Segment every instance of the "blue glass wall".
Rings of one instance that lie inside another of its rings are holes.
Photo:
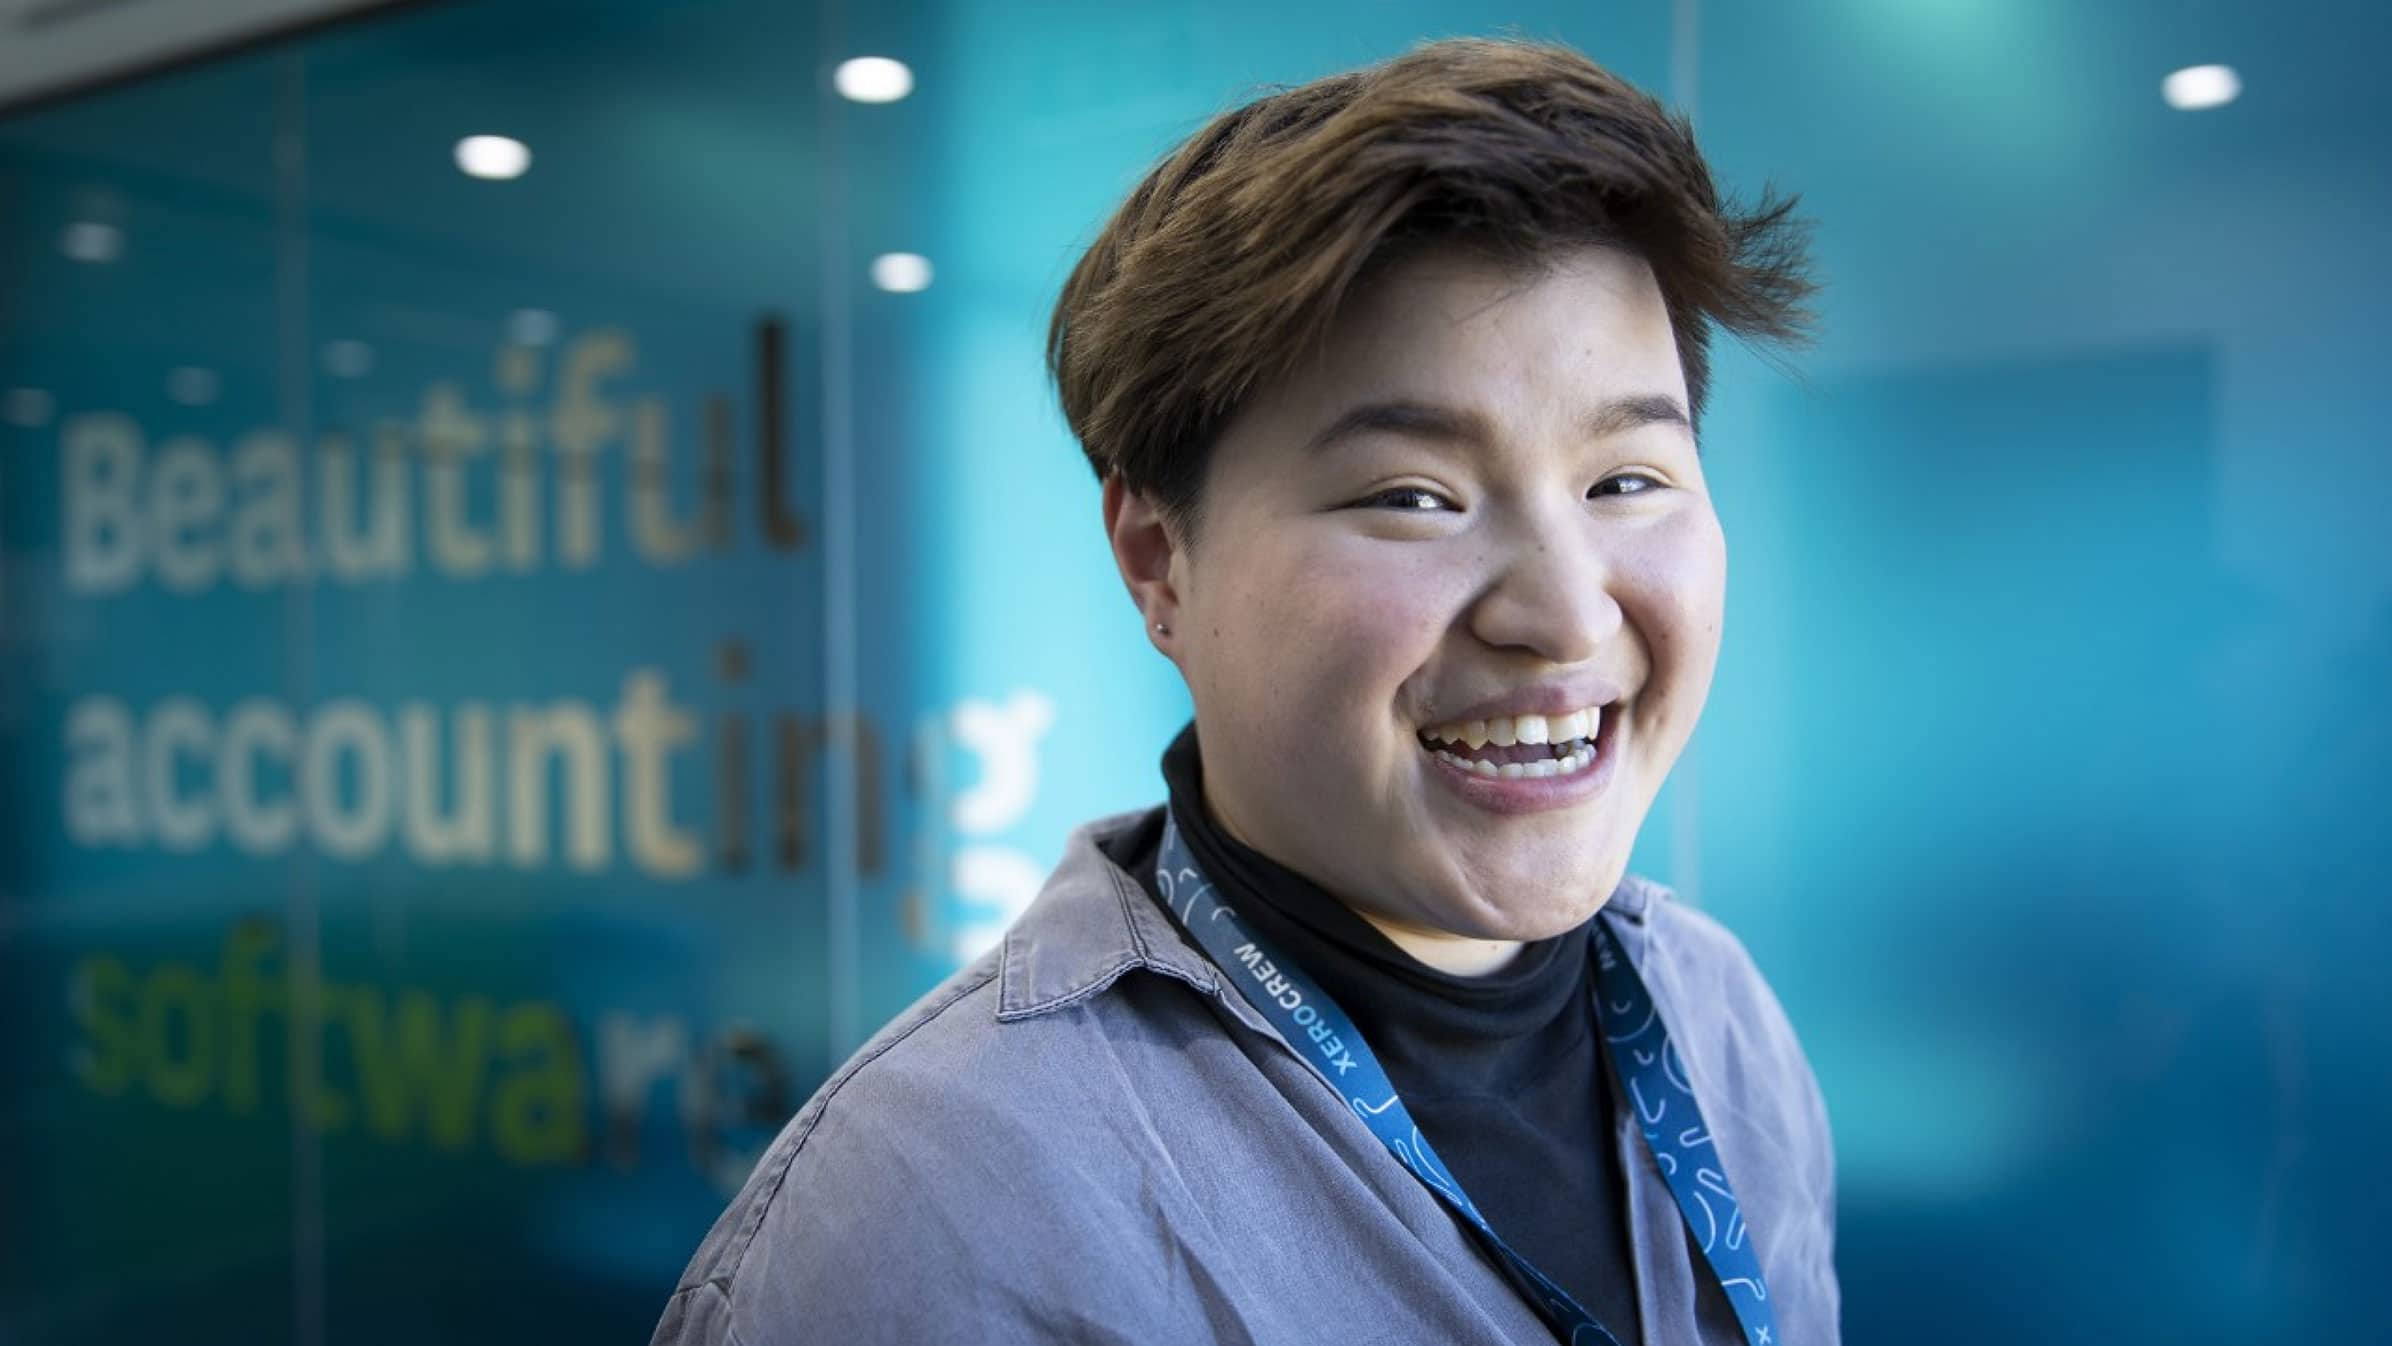
[[[638,1340],[755,1147],[861,1037],[1001,929],[1085,818],[1156,799],[1153,760],[1188,708],[1118,587],[1098,526],[1097,489],[1042,380],[1044,322],[1076,254],[1151,160],[1231,103],[1457,31],[1563,39],[1688,110],[1725,185],[1803,194],[1826,282],[1821,343],[1789,372],[1727,348],[1704,446],[1732,552],[1728,635],[1707,721],[1641,838],[1636,863],[1738,929],[1778,989],[1822,1076],[1838,1137],[1847,1339],[1856,1342],[2369,1340],[2361,1256],[2384,1245],[2387,1001],[2392,716],[2370,695],[2392,675],[2387,394],[2374,376],[2392,102],[2373,73],[2392,23],[2368,7],[1671,3],[1285,6],[506,2],[421,5],[0,117],[0,1336],[32,1343]],[[902,57],[918,84],[889,105],[839,99],[829,68],[864,53]],[[462,177],[450,146],[493,131],[531,145],[532,170],[511,183]],[[2211,60],[2238,68],[2242,97],[2197,113],[2160,99],[2167,72]],[[877,288],[874,258],[926,256],[928,289]]]
[[[1827,6],[1707,3],[1697,40],[1705,146],[1734,180],[1771,176],[1806,192],[1830,285],[1824,342],[1798,383],[1731,366],[1709,446],[1732,551],[1728,643],[1698,754],[1704,898],[1743,932],[1805,1033],[1838,1125],[1851,1340],[2311,1341],[2372,1339],[2365,1259],[2392,1239],[2380,1202],[2392,1005],[2374,968],[2392,948],[2392,836],[2382,823],[2392,788],[2392,550],[2385,536],[2392,398],[2372,371],[2392,269],[2373,242],[2391,198],[2392,103],[2375,72],[2392,26],[2370,6]],[[2168,72],[2219,61],[2240,73],[2242,96],[2224,107],[2179,112],[2160,97]]]

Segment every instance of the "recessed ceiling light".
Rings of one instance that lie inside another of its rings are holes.
[[[69,224],[61,234],[60,250],[72,260],[89,263],[105,263],[113,261],[121,254],[123,241],[122,231],[114,225],[96,221],[77,221]]]
[[[489,180],[508,180],[523,176],[531,162],[531,152],[523,142],[508,137],[493,135],[467,136],[456,143],[454,155],[457,166],[469,176]]]
[[[375,362],[374,350],[364,342],[352,339],[339,339],[327,343],[322,352],[323,365],[327,373],[338,378],[351,379],[360,378],[371,372]]]
[[[2239,95],[2241,88],[2239,77],[2232,68],[2218,63],[2178,69],[2163,80],[2163,97],[2171,107],[2181,110],[2199,110],[2219,107],[2231,102]]]
[[[933,273],[930,261],[922,255],[902,252],[883,254],[873,259],[870,269],[872,283],[882,290],[897,293],[912,293],[924,290],[931,284]]]
[[[850,100],[867,103],[885,103],[900,100],[911,92],[914,82],[910,68],[900,61],[885,57],[867,56],[843,61],[834,71],[834,85],[838,93]]]
[[[172,400],[186,406],[204,406],[215,402],[221,390],[221,379],[215,371],[200,367],[180,367],[170,371],[167,378],[167,393]]]
[[[32,388],[16,388],[8,391],[4,398],[0,398],[0,414],[12,425],[26,429],[38,429],[48,424],[54,412],[54,398],[46,390]]]

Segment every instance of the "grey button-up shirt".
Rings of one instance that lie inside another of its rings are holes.
[[[981,1342],[1552,1343],[1555,1337],[1454,1216],[1380,1145],[1329,1085],[1249,1006],[1128,873],[1097,848],[1153,817],[1147,810],[1081,826],[1038,897],[999,945],[892,1021],[821,1087],[778,1137],[695,1254],[656,1329],[651,1346]],[[1719,924],[1633,874],[1608,899],[1616,930],[1664,1015],[1737,1194],[1767,1280],[1782,1346],[1835,1346],[1840,1294],[1832,1265],[1834,1160],[1824,1102],[1787,1018],[1740,944]],[[1623,1170],[1643,1332],[1653,1346],[1744,1340],[1631,1116],[1609,1137]]]

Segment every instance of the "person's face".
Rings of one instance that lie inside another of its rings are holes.
[[[1319,360],[1244,404],[1216,441],[1194,550],[1159,542],[1143,585],[1129,550],[1120,553],[1155,640],[1178,663],[1194,699],[1209,806],[1230,834],[1378,918],[1428,933],[1497,941],[1546,938],[1587,920],[1620,881],[1636,832],[1704,706],[1720,638],[1726,551],[1685,415],[1687,396],[1670,323],[1648,265],[1620,250],[1589,247],[1538,273],[1518,274],[1455,251],[1430,251],[1395,264],[1351,298]],[[1554,739],[1579,731],[1592,739],[1566,764],[1553,746],[1505,745],[1504,720],[1538,712]],[[1120,549],[1119,487],[1106,493]],[[1463,743],[1428,741],[1439,728],[1462,732]]]

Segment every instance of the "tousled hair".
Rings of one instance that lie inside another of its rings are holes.
[[[1811,323],[1807,222],[1793,214],[1797,199],[1767,191],[1749,212],[1722,203],[1687,120],[1567,46],[1507,39],[1457,38],[1424,43],[1388,62],[1277,91],[1220,115],[1158,163],[1112,216],[1065,283],[1050,322],[1046,357],[1067,419],[1097,475],[1147,493],[1173,525],[1192,537],[1211,444],[1240,403],[1319,347],[1347,294],[1374,268],[1423,246],[1455,246],[1527,270],[1582,245],[1620,246],[1650,265],[1671,322],[1696,426],[1708,396],[1710,324],[1752,341],[1800,342]]]

